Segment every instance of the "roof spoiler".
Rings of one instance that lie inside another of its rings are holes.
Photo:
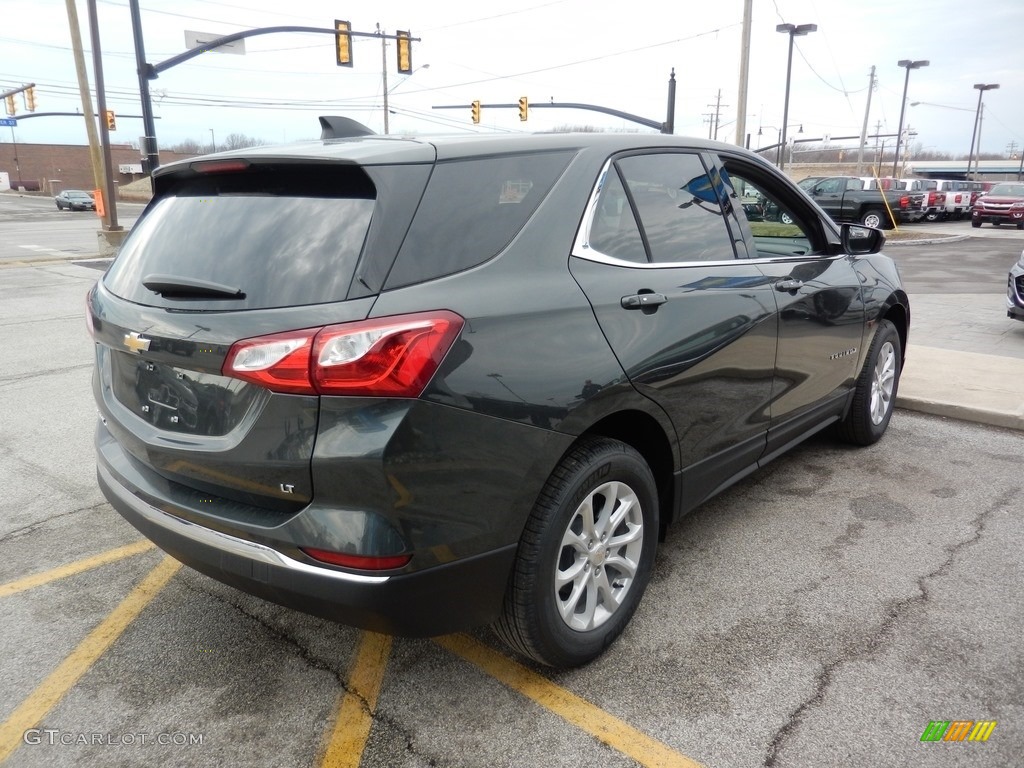
[[[341,116],[320,116],[319,120],[322,127],[321,140],[369,135],[374,135],[374,131],[362,124],[352,119]]]

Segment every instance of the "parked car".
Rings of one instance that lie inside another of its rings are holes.
[[[1008,278],[1007,301],[1007,314],[1010,318],[1024,321],[1024,250],[1021,256],[1011,269]]]
[[[831,426],[840,439],[863,446],[881,439],[892,414],[909,333],[909,303],[893,261],[881,254],[882,232],[833,221],[773,166],[737,146],[667,135],[577,134],[411,138],[348,136],[325,117],[323,140],[280,147],[256,147],[168,164],[153,172],[154,197],[86,301],[96,358],[93,385],[100,415],[95,438],[100,488],[117,511],[161,548],[208,576],[283,605],[379,632],[423,637],[491,623],[512,649],[557,668],[582,664],[601,654],[629,622],[651,577],[658,540],[680,517],[809,436]],[[756,197],[792,214],[792,224],[748,219],[742,200]]]
[[[1002,182],[994,185],[990,191],[980,196],[975,203],[972,210],[972,227],[977,228],[987,222],[997,226],[1004,223],[1014,225],[1019,229],[1024,229],[1024,183],[1018,182]]]
[[[95,203],[93,197],[87,192],[80,190],[63,190],[55,196],[55,202],[58,210],[63,210],[66,208],[69,210],[95,210]]]
[[[917,222],[924,216],[923,193],[876,189],[867,189],[864,180],[859,177],[845,176],[829,177],[808,177],[797,183],[810,196],[837,222],[858,222],[868,227],[890,229],[898,222]]]

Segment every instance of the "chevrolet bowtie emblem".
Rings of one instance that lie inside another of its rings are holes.
[[[125,335],[123,339],[123,344],[132,352],[138,354],[144,351],[148,351],[151,343],[151,339],[142,338],[140,334],[135,331]]]

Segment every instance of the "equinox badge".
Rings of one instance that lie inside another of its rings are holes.
[[[139,354],[143,351],[149,351],[151,340],[142,338],[140,334],[135,331],[125,335],[123,339],[123,344],[133,353]]]

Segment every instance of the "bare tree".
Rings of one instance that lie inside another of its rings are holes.
[[[261,146],[267,143],[265,140],[247,136],[240,133],[231,133],[219,144],[219,149],[224,150],[228,150],[244,148],[248,147]]]

